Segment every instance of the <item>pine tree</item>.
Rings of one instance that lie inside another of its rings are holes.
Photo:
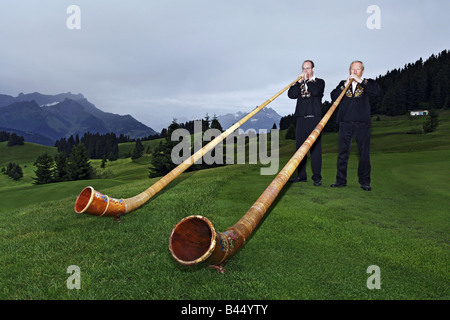
[[[0,142],[8,141],[9,140],[9,136],[10,136],[8,132],[4,131],[0,131]]]
[[[423,129],[425,133],[432,132],[436,130],[438,126],[438,121],[439,123],[438,117],[439,117],[438,113],[435,109],[431,109],[423,125]]]
[[[382,101],[382,105],[380,111],[382,114],[393,115],[395,114],[396,100],[396,95],[395,90],[392,86],[385,94]]]
[[[105,169],[107,160],[105,155],[102,160],[100,168],[101,167],[103,169]]]
[[[18,164],[14,163],[9,163],[6,168],[2,168],[2,172],[10,177],[14,180],[16,181],[20,180],[23,176],[23,172],[21,167]]]
[[[94,174],[93,169],[90,163],[88,153],[84,145],[81,143],[73,147],[68,163],[68,173],[71,180],[83,180],[92,178]]]
[[[54,179],[56,182],[60,182],[69,180],[68,167],[68,163],[66,154],[63,152],[59,152],[55,157]]]
[[[14,172],[12,173],[11,177],[13,180],[18,181],[23,177],[23,173],[22,168],[18,165],[17,165]]]
[[[24,138],[21,136],[19,136],[15,133],[13,133],[9,135],[9,137],[8,141],[7,146],[24,145]]]
[[[47,153],[44,154],[39,156],[35,162],[34,165],[38,168],[35,172],[37,178],[33,178],[34,182],[32,183],[37,184],[44,184],[51,183],[55,181],[53,176],[54,162],[53,157],[51,156]]]
[[[291,124],[287,130],[286,133],[285,139],[290,139],[294,140],[296,139],[295,132],[296,128],[295,128],[294,124]]]
[[[150,168],[150,172],[149,177],[151,178],[165,175],[175,168],[175,164],[172,161],[171,157],[172,145],[171,141],[166,140],[164,144],[161,140],[159,144],[155,149],[152,154],[152,162],[151,160],[152,167]]]
[[[115,154],[115,153],[111,151],[108,157],[108,160],[111,161],[116,161],[118,158],[118,154]]]
[[[208,114],[209,113],[207,113],[204,119],[203,121],[202,119],[202,130],[203,132],[207,131],[210,127],[210,118]]]
[[[135,145],[135,147],[132,153],[131,158],[132,160],[137,159],[142,157],[144,151],[144,147],[140,139],[137,139]]]
[[[171,137],[174,130],[175,130],[181,127],[174,118],[171,124],[167,130],[167,135],[163,141],[160,141],[159,145],[156,147],[152,154],[151,166],[149,176],[150,178],[164,175],[168,173],[176,167],[171,158],[172,149],[175,145],[179,143],[178,141],[171,141]]]
[[[218,120],[216,115],[215,114],[211,122],[211,128],[213,129],[217,129],[221,131],[222,133],[223,131],[223,129],[221,125]]]

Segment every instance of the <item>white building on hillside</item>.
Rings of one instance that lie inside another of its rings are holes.
[[[428,110],[413,110],[415,111],[410,111],[410,115],[413,116],[425,116],[429,114]]]

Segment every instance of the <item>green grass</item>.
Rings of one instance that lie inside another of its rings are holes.
[[[447,186],[450,173],[450,116],[448,112],[440,115],[441,123],[436,133],[412,135],[404,133],[419,120],[405,117],[387,118],[372,122],[372,192],[364,192],[359,188],[356,175],[358,159],[355,146],[349,162],[348,187],[336,189],[329,188],[336,174],[337,134],[329,133],[323,135],[323,187],[314,187],[311,182],[286,185],[246,244],[226,265],[227,273],[221,274],[204,266],[184,267],[175,262],[168,249],[168,241],[171,230],[179,220],[189,215],[198,214],[208,217],[220,232],[234,224],[251,206],[275,176],[260,176],[258,165],[234,165],[183,174],[141,208],[123,217],[120,225],[110,218],[74,214],[73,207],[76,196],[87,184],[112,197],[125,198],[139,194],[158,179],[148,179],[149,158],[133,161],[123,158],[106,166],[115,175],[110,179],[70,182],[38,186],[31,185],[33,153],[14,147],[4,154],[6,147],[0,143],[0,165],[17,158],[27,166],[24,181],[16,182],[0,174],[0,253],[0,299],[326,299],[449,299],[449,218],[450,192]],[[72,264],[81,268],[81,290],[70,290],[66,288],[67,269]],[[365,284],[369,276],[366,271],[370,265],[378,265],[381,271],[381,290],[369,290]],[[295,141],[280,139],[281,166],[287,162],[294,151]],[[101,161],[93,161],[94,166],[99,167]]]

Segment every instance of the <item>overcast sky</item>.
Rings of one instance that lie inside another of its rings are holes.
[[[365,77],[374,78],[396,68],[450,48],[449,0],[422,1],[367,0],[321,0],[313,1],[291,0],[131,0],[124,1],[100,0],[0,0],[0,93],[16,96],[20,93],[40,92],[46,94],[56,94],[66,92],[81,93],[101,110],[121,114],[130,114],[140,121],[158,131],[169,125],[174,117],[180,122],[202,118],[207,113],[211,116],[250,110],[266,101],[296,78],[305,59],[311,59],[316,63],[315,75],[326,80],[324,100],[330,100],[329,92],[347,75],[350,62],[357,59],[365,63]],[[285,93],[269,105],[281,115],[293,113],[295,104]],[[80,8],[80,29],[68,29],[67,22],[73,15],[66,10],[72,4]],[[376,23],[374,11],[367,12],[369,5],[377,5],[380,10],[380,29],[368,29],[367,21]]]

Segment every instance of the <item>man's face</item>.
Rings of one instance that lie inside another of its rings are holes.
[[[350,74],[354,74],[358,76],[361,79],[364,72],[362,64],[360,62],[356,62],[352,64],[350,68]]]
[[[302,72],[306,74],[308,79],[312,78],[314,73],[314,69],[311,62],[305,62],[302,67]]]

